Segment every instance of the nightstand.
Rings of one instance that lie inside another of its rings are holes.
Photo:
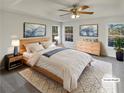
[[[15,56],[13,54],[9,54],[5,56],[5,67],[7,70],[11,70],[20,66],[24,63],[22,61],[23,59],[23,55],[21,54],[19,54]]]

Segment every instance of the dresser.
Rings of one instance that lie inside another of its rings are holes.
[[[82,40],[83,41],[78,41],[76,44],[76,49],[80,51],[84,52],[95,55],[100,56],[101,52],[100,54],[101,48],[100,42],[84,41]]]

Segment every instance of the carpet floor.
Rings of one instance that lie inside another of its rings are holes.
[[[103,78],[113,77],[112,76],[112,64],[110,63],[104,62],[99,60],[95,60],[92,64],[92,66],[86,67],[86,68],[83,72],[78,81],[78,85],[77,89],[74,90],[70,93],[116,93],[116,83],[104,82],[103,83]],[[67,93],[67,92],[63,87],[63,86],[56,82],[44,76],[40,73],[30,68],[26,68],[28,69],[25,69],[19,72],[19,74],[35,87],[37,89],[42,93]]]

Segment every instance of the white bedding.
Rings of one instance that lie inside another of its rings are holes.
[[[78,51],[70,49],[64,50],[59,52],[55,54],[50,57],[46,57],[42,55],[42,54],[55,49],[59,48],[61,47],[56,47],[52,48],[49,48],[36,53],[29,59],[30,66],[31,65],[33,66],[35,64],[37,66],[47,69],[47,70],[52,72],[54,74],[63,79],[64,83],[63,81],[64,88],[70,92],[74,89],[77,88],[77,81],[79,78],[81,74],[84,69],[88,64],[88,63],[92,61],[92,57],[89,55],[85,53]]]
[[[23,54],[23,58],[24,57],[28,59],[30,59],[33,55],[33,53],[24,52]]]

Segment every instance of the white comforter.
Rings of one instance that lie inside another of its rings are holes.
[[[49,48],[39,52],[35,53],[31,59],[29,61],[30,65],[36,65],[40,67],[42,67],[50,71],[59,77],[63,79],[64,83],[63,81],[64,88],[70,92],[74,89],[77,88],[77,81],[79,78],[81,74],[84,69],[88,64],[88,63],[92,61],[92,57],[89,55],[85,53],[78,51],[70,49],[64,50],[57,53],[48,58],[48,57],[43,56],[42,54],[55,49],[59,48],[61,47],[56,47],[52,48]]]

